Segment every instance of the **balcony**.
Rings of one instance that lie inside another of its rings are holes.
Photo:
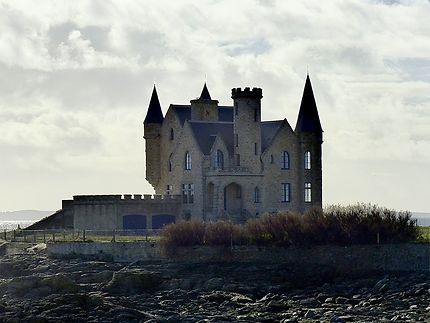
[[[206,175],[232,175],[245,174],[249,174],[250,172],[249,168],[247,167],[237,166],[233,166],[231,167],[225,167],[221,169],[220,168],[212,167],[208,167],[204,169]]]

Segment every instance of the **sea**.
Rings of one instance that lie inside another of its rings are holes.
[[[17,229],[18,227],[22,229],[38,221],[33,220],[21,220],[17,221],[8,220],[4,221],[0,221],[0,231]],[[417,225],[420,226],[430,226],[430,213],[411,213],[413,214],[413,218],[417,220]]]

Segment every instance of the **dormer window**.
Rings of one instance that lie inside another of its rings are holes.
[[[223,169],[224,167],[224,156],[222,151],[221,150],[217,150],[216,152],[215,159],[215,168],[219,169]]]
[[[282,169],[288,169],[290,168],[289,153],[287,151],[283,151],[282,158],[282,162],[281,167],[282,165]]]
[[[191,154],[187,151],[185,154],[185,170],[191,170],[192,164]]]
[[[310,151],[306,151],[304,155],[304,169],[306,170],[310,170],[311,168],[311,153]]]

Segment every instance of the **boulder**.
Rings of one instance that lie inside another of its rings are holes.
[[[157,272],[147,271],[148,270],[133,268],[135,269],[125,269],[114,273],[112,278],[109,283],[105,286],[104,290],[110,293],[116,294],[131,293],[138,293],[153,289],[161,285],[163,279],[161,273]]]

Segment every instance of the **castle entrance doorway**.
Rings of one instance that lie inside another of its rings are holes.
[[[123,216],[123,230],[142,230],[147,229],[147,219],[145,215],[137,214],[129,214]]]
[[[224,210],[230,215],[238,215],[241,213],[242,205],[242,191],[241,186],[236,183],[231,183],[224,188]]]

